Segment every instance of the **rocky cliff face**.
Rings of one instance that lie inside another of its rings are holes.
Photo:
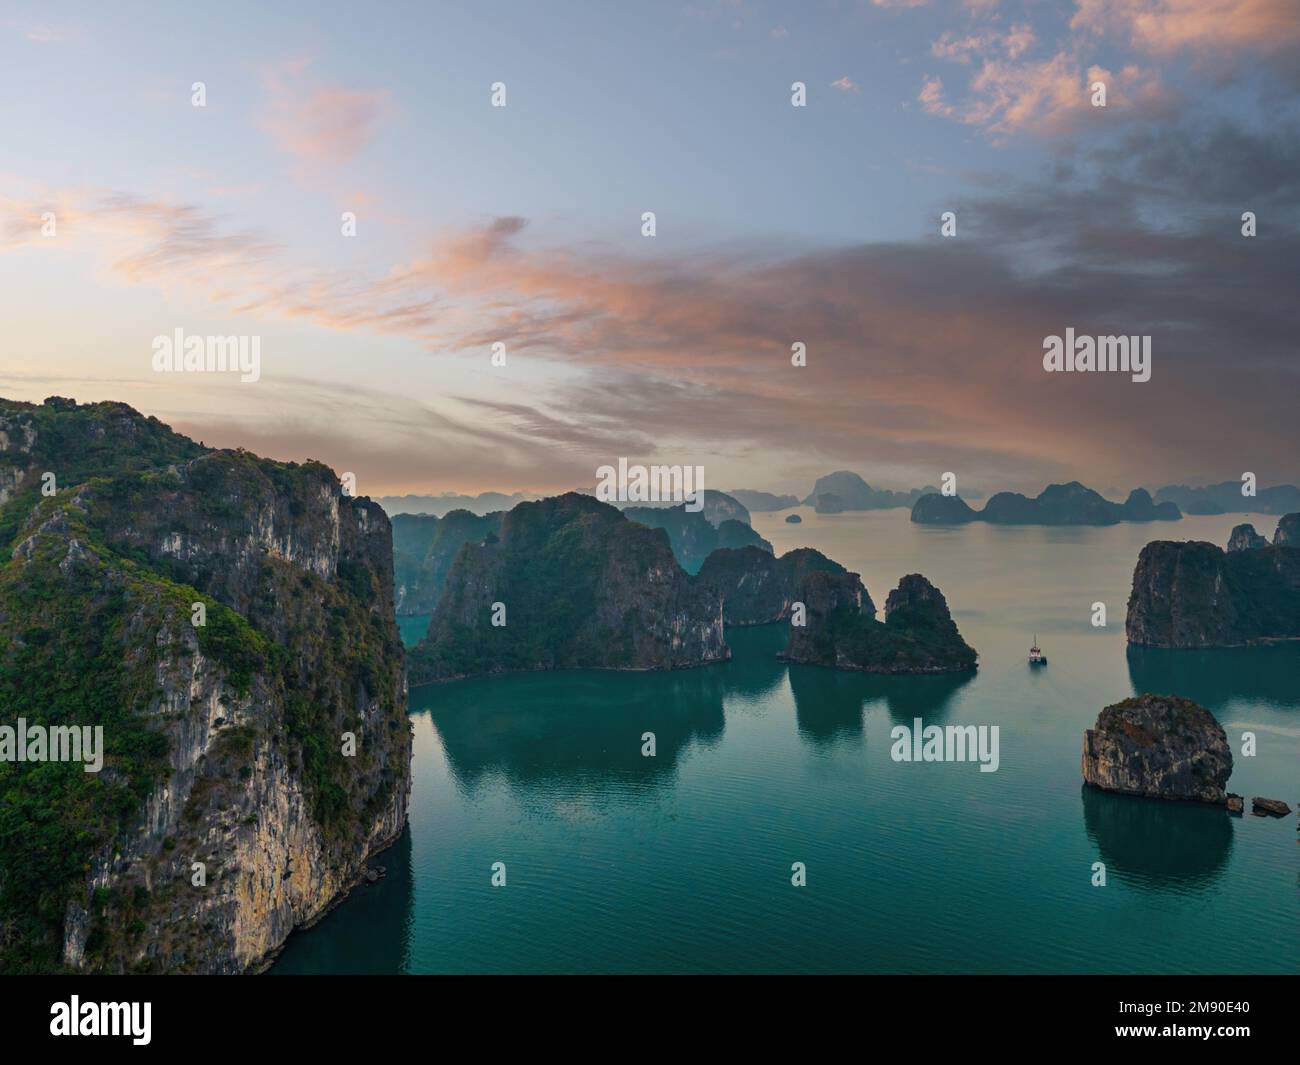
[[[440,598],[447,575],[463,543],[481,543],[487,536],[499,534],[502,512],[494,512],[480,517],[466,510],[453,510],[440,518],[432,515],[398,514],[392,517],[394,556],[395,608],[398,615],[432,614]]]
[[[1094,729],[1084,731],[1082,774],[1086,783],[1101,789],[1148,797],[1224,804],[1227,800],[1225,788],[1234,763],[1224,730],[1208,710],[1184,698],[1143,694],[1102,709]]]
[[[810,573],[820,571],[845,575],[844,567],[811,548],[791,550],[778,559],[769,552],[751,546],[738,549],[717,549],[709,555],[696,578],[697,583],[708,588],[722,600],[726,625],[746,626],[787,620],[804,578]],[[861,608],[874,617],[875,609],[862,588]]]
[[[885,622],[876,621],[870,599],[856,574],[819,571],[807,575],[800,584],[799,599],[806,604],[806,627],[791,626],[787,660],[876,673],[934,673],[963,672],[977,667],[977,653],[961,638],[942,593],[919,574],[907,575],[887,598]]]
[[[1229,553],[1210,543],[1155,541],[1143,548],[1135,569],[1126,622],[1127,641],[1134,646],[1181,648],[1232,647],[1270,639],[1300,637],[1300,551],[1287,547],[1268,546]]]
[[[622,512],[626,518],[652,529],[663,529],[668,535],[671,548],[679,564],[690,574],[696,574],[709,554],[720,548],[737,548],[752,545],[771,553],[773,546],[750,527],[748,511],[743,513],[744,520],[720,516],[733,511],[724,502],[730,498],[718,493],[705,492],[706,506],[702,511],[687,511],[684,504],[671,507],[626,507]],[[715,523],[708,516],[710,498],[714,501]]]
[[[104,727],[104,771],[87,775],[79,765],[0,765],[6,815],[0,830],[0,958],[8,969],[233,973],[256,968],[296,926],[312,921],[356,881],[370,853],[396,838],[405,823],[410,751],[401,647],[393,617],[390,531],[377,505],[344,496],[333,473],[321,465],[279,464],[241,452],[210,452],[119,404],[20,411],[34,423],[39,466],[59,472],[60,493],[4,517],[19,529],[0,574],[0,717]],[[102,432],[116,441],[96,473],[92,457]]]
[[[1258,534],[1252,524],[1246,523],[1233,527],[1227,546],[1228,553],[1264,547],[1268,546],[1268,541]]]
[[[1300,548],[1300,513],[1290,513],[1285,515],[1280,519],[1275,531],[1273,543],[1274,546]]]
[[[617,509],[585,495],[574,493],[519,505],[504,516],[499,538],[461,547],[425,639],[410,654],[409,676],[412,684],[491,672],[576,668],[660,669],[694,666],[729,658],[723,635],[722,604],[716,593],[691,581],[673,556],[666,533],[627,519]]]

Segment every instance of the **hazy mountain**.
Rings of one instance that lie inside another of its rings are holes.
[[[837,471],[817,479],[812,492],[804,499],[803,503],[828,513],[910,507],[922,496],[931,493],[938,493],[938,489],[929,487],[898,492],[884,489],[874,489],[858,475],[850,471]],[[834,501],[828,501],[825,506],[819,507],[819,497],[824,495],[835,496]]]
[[[390,517],[399,514],[429,514],[442,517],[454,510],[463,510],[479,516],[492,512],[508,510],[519,502],[534,500],[540,497],[537,493],[521,492],[506,494],[498,492],[484,492],[474,496],[451,493],[439,495],[410,495],[382,497],[375,500]]]
[[[1287,484],[1258,489],[1256,496],[1243,496],[1241,481],[1228,481],[1202,487],[1192,487],[1181,485],[1162,487],[1155,492],[1155,500],[1174,502],[1184,513],[1198,515],[1233,513],[1254,513],[1283,514],[1300,511],[1300,488]]]
[[[786,494],[775,494],[763,491],[746,489],[732,489],[727,493],[752,512],[758,513],[779,511],[798,506],[800,501],[797,496]]]

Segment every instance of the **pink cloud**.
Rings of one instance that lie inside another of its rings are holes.
[[[1072,29],[1124,35],[1135,48],[1156,55],[1165,56],[1184,49],[1218,52],[1226,50],[1252,50],[1269,53],[1300,47],[1300,14],[1293,0],[1077,0],[1079,6],[1071,22]]]
[[[281,151],[312,162],[340,164],[351,161],[370,141],[377,125],[391,110],[390,94],[385,90],[362,90],[310,83],[308,76],[309,60],[293,59],[266,70],[263,78],[267,96],[266,110],[259,120],[260,127],[270,135]]]

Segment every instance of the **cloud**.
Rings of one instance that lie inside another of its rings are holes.
[[[192,284],[232,312],[280,316],[354,334],[403,336],[442,358],[482,357],[498,339],[512,354],[564,369],[526,386],[503,374],[499,395],[440,394],[437,430],[411,430],[426,452],[451,459],[477,446],[494,457],[469,460],[485,479],[456,481],[457,487],[553,487],[520,470],[583,471],[599,456],[666,452],[730,462],[877,463],[933,481],[934,471],[961,468],[980,481],[1023,486],[1069,477],[1131,485],[1184,476],[1189,467],[1222,475],[1245,468],[1294,478],[1293,406],[1300,313],[1290,291],[1300,240],[1291,206],[1300,192],[1300,136],[1285,123],[1265,133],[1222,124],[1133,129],[1116,140],[1054,161],[1042,179],[956,202],[958,238],[808,247],[777,256],[757,244],[650,259],[592,245],[537,247],[529,242],[526,220],[511,216],[437,234],[421,255],[380,275],[302,269],[282,248],[190,208],[105,196],[74,215],[80,240],[103,236],[118,275],[134,283]],[[1082,334],[1151,335],[1154,353],[1153,380],[1139,385],[1117,375],[1045,375],[1041,368],[1042,340],[1071,326]],[[373,401],[374,414],[336,452],[374,451],[372,477],[402,449],[384,435],[384,400]],[[283,384],[300,391],[301,439],[326,432],[335,412],[310,386]],[[389,420],[418,425],[423,414],[398,395]],[[1238,218],[1245,208],[1260,212],[1260,237],[1242,238]],[[791,343],[807,344],[808,366],[790,365]]]
[[[931,55],[969,64],[975,58],[994,53],[1001,53],[1009,59],[1017,59],[1035,43],[1036,37],[1029,24],[1015,24],[1005,33],[993,31],[966,34],[959,36],[947,30],[931,47]]]
[[[372,138],[376,127],[391,109],[390,94],[385,90],[360,90],[311,82],[309,75],[310,61],[295,58],[267,68],[262,72],[266,96],[265,109],[258,121],[260,128],[271,136],[280,151],[314,163],[344,164],[354,159]]]
[[[925,112],[953,119],[1000,136],[1024,132],[1053,136],[1078,130],[1090,123],[1098,124],[1118,112],[1126,119],[1146,117],[1168,109],[1171,98],[1154,73],[1129,63],[1115,72],[1095,64],[1085,67],[1076,53],[1060,51],[1047,60],[1019,62],[1001,59],[986,59],[970,81],[966,98],[956,104],[945,97],[942,80],[927,76],[917,97]],[[1093,86],[1100,81],[1106,86],[1106,108],[1093,106]]]
[[[831,83],[831,87],[841,91],[855,94],[860,93],[860,87],[846,75]]]
[[[1257,52],[1267,55],[1300,50],[1300,18],[1294,0],[1077,0],[1077,10],[1071,21],[1071,28],[1102,34],[1112,33],[1124,36],[1133,47],[1153,55],[1168,56],[1183,50],[1211,52]]]

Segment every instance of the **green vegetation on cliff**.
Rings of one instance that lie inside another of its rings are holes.
[[[319,463],[283,464],[239,452],[212,452],[121,405],[51,400],[41,407],[0,401],[0,522],[7,540],[0,558],[0,725],[102,727],[104,769],[88,774],[81,762],[0,762],[0,970],[55,971],[71,949],[79,967],[93,970],[236,971],[253,959],[240,956],[231,907],[239,905],[231,878],[252,874],[210,853],[213,835],[251,833],[266,812],[266,773],[282,763],[301,790],[331,866],[342,871],[362,859],[375,822],[396,801],[403,809],[409,750],[400,646],[392,613],[387,521],[375,505],[342,497],[335,475]],[[214,888],[206,895],[188,888],[189,860],[198,853],[207,859]],[[339,738],[346,729],[359,737],[356,758],[341,758]],[[45,472],[54,473],[59,492],[47,498],[38,490]],[[241,929],[256,940],[262,914],[249,914]],[[171,796],[144,811],[164,781]]]

